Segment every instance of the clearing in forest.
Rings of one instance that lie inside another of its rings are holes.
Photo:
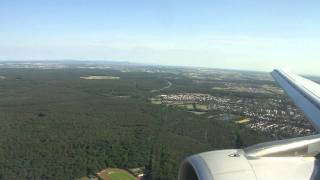
[[[121,169],[111,168],[104,170],[96,174],[102,179],[107,180],[137,180],[137,178],[133,176],[133,175],[126,171]]]
[[[116,80],[120,79],[120,77],[110,76],[87,76],[83,77],[79,77],[82,79],[91,80]]]

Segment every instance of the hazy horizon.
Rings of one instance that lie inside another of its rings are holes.
[[[122,63],[126,63],[139,66],[153,66],[157,67],[158,66],[178,68],[191,68],[210,69],[224,70],[237,71],[243,71],[265,73],[271,73],[271,71],[279,68],[275,68],[270,71],[261,70],[247,69],[240,69],[229,67],[222,68],[218,67],[195,66],[193,65],[173,65],[161,64],[141,63],[129,61],[121,60],[117,61],[109,60],[100,60],[102,59],[96,60],[87,60],[67,59],[54,59],[38,60],[34,59],[16,60],[1,60],[0,58],[0,64],[4,62],[8,63],[10,62],[14,63],[15,62],[32,62],[30,63],[36,62],[34,63],[43,62],[62,62],[60,63],[67,62],[71,62],[86,63],[91,62],[96,63],[100,62],[111,63],[117,63],[121,64]],[[299,75],[320,77],[320,74],[314,74],[306,72],[307,73],[299,73]],[[285,69],[295,73],[297,73],[296,72],[289,69]]]
[[[32,0],[23,2],[12,0],[0,1],[0,20],[2,27],[0,34],[0,60],[23,60],[64,59],[87,60],[105,59],[113,61],[124,61],[147,64],[202,67],[262,71],[270,71],[275,68],[287,68],[298,73],[319,75],[318,66],[320,39],[320,24],[316,23],[320,17],[318,9],[320,3],[316,1],[310,1],[306,2],[285,0],[280,2],[276,1],[254,2],[249,0],[233,1],[211,1],[207,0],[195,2],[191,1],[137,1],[121,0],[116,2],[95,0],[45,1]]]

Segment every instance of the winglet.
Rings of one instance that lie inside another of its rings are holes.
[[[304,113],[312,123],[319,133],[320,127],[320,85],[312,81],[296,75],[288,71],[276,69],[271,73],[274,78],[278,83],[291,98],[294,102]]]

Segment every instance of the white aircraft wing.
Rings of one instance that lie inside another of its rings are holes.
[[[197,154],[187,158],[182,163],[179,172],[179,180],[265,180],[320,180],[320,135],[310,136],[290,139],[263,143],[251,146],[244,149],[234,149],[213,151]],[[319,132],[320,126],[320,85],[312,81],[282,70],[273,70],[272,75],[280,85],[293,100],[298,107],[300,107]]]
[[[318,132],[320,128],[320,85],[312,81],[283,70],[275,70],[271,73],[274,78],[279,84],[286,92],[291,98],[294,102],[304,113],[313,124],[315,128],[316,128]]]

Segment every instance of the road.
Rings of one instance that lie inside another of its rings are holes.
[[[173,85],[172,82],[171,83],[168,79],[167,81],[167,85],[166,86],[159,89],[151,90],[151,92],[158,92],[169,88]]]

